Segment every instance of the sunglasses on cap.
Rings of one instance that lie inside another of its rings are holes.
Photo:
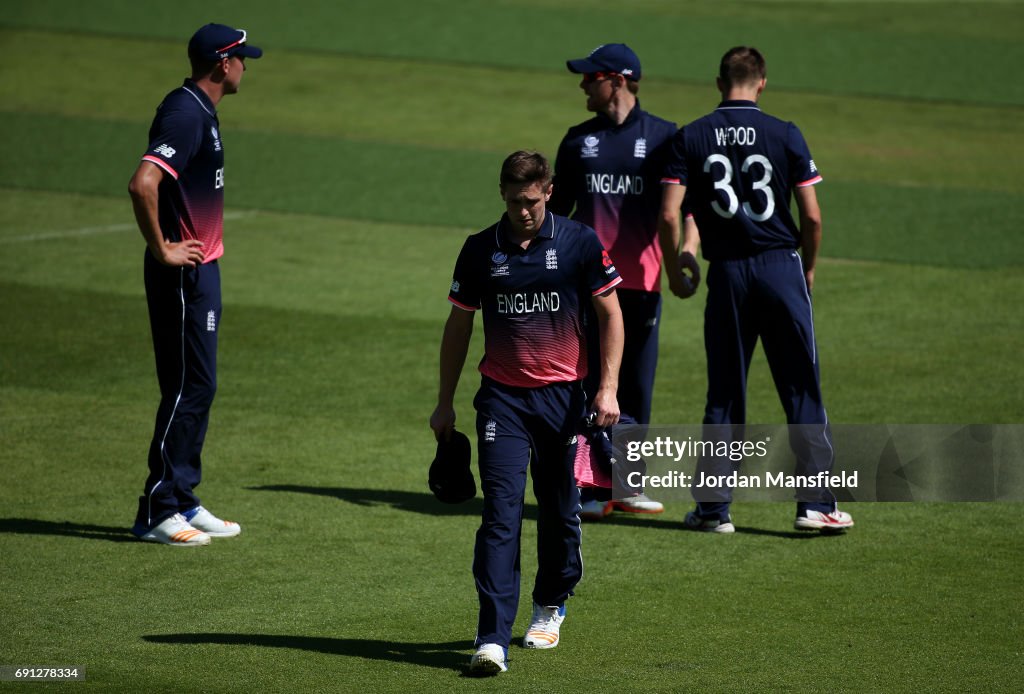
[[[247,39],[247,32],[243,29],[237,30],[242,34],[241,38],[217,50],[217,53],[224,57],[229,57],[227,52],[245,44]]]

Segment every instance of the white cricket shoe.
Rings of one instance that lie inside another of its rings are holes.
[[[234,537],[240,534],[241,528],[238,523],[219,519],[201,505],[183,514],[187,521],[194,527],[202,531],[211,537],[218,538]]]
[[[190,547],[208,545],[210,541],[210,536],[204,532],[194,527],[180,514],[174,514],[152,528],[147,532],[138,536],[140,540],[156,542],[178,547]]]
[[[508,671],[507,658],[507,650],[498,644],[488,643],[479,646],[470,661],[469,674],[473,676],[492,676]]]
[[[702,532],[721,533],[735,533],[735,527],[731,521],[731,516],[727,516],[727,520],[723,521],[716,519],[702,519],[694,510],[687,513],[684,519],[684,527],[689,530],[693,530]]]
[[[579,513],[580,520],[593,521],[599,521],[612,512],[612,501],[601,501],[593,499],[581,504],[581,509]]]
[[[565,606],[542,606],[534,604],[531,622],[523,641],[523,648],[540,649],[554,648],[558,645],[560,627],[565,618]]]
[[[848,513],[836,509],[830,513],[826,513],[810,510],[796,517],[794,524],[795,529],[812,531],[819,530],[823,533],[841,532],[855,525],[852,516]]]
[[[613,510],[627,513],[646,514],[657,514],[664,512],[664,506],[662,503],[649,498],[646,494],[641,494],[612,501]]]

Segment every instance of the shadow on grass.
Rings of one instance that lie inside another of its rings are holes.
[[[431,493],[373,489],[334,487],[314,487],[298,485],[266,485],[247,488],[256,491],[267,491],[301,493],[325,496],[339,499],[352,504],[363,506],[385,505],[395,509],[435,516],[481,516],[483,507],[482,499],[478,493],[477,497],[461,504],[446,504],[438,501]],[[528,504],[524,511],[524,518],[536,520],[536,507]]]
[[[788,531],[781,531],[757,528],[741,527],[737,527],[735,532],[739,534],[768,536],[786,539],[804,540],[825,537],[833,537],[842,536],[842,533],[829,534],[817,532],[805,532],[792,530]]]
[[[103,526],[77,523],[18,518],[5,518],[0,520],[0,533],[23,534],[51,535],[110,541],[115,542],[138,542],[127,527]]]
[[[482,512],[482,500],[480,496],[461,504],[446,504],[439,502],[431,493],[357,488],[333,487],[317,487],[298,485],[264,485],[247,488],[253,491],[266,491],[310,494],[340,499],[348,503],[363,506],[385,505],[398,510],[437,516],[467,516],[480,517]],[[657,515],[614,513],[597,522],[603,525],[622,526],[663,530],[686,531],[685,526],[681,520],[662,520],[663,516]],[[807,539],[819,537],[820,533],[806,533],[737,527],[737,533],[752,535],[772,536],[787,539]],[[537,507],[528,503],[524,510],[524,519],[536,521],[537,517]],[[584,526],[592,526],[595,522],[584,522]]]
[[[653,515],[614,513],[599,521],[584,522],[584,527],[590,527],[597,524],[604,525],[623,526],[650,529],[683,531],[685,534],[694,532],[687,528],[682,520],[664,520],[661,514]],[[814,532],[782,531],[758,528],[736,527],[736,534],[756,536],[767,536],[788,539],[800,540],[821,537],[821,533]]]
[[[142,639],[151,643],[192,645],[207,644],[286,648],[367,659],[407,663],[464,673],[468,661],[467,656],[456,651],[472,648],[472,641],[458,641],[439,643],[415,643],[362,639],[353,639],[264,634],[198,633],[194,634],[171,634],[143,635]]]

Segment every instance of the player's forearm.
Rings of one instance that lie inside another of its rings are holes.
[[[815,267],[816,261],[820,247],[822,238],[822,225],[820,217],[817,218],[801,215],[801,249],[803,265],[805,271],[812,271]]]
[[[699,249],[700,241],[699,230],[692,216],[687,216],[683,222],[682,243],[682,252],[689,253],[696,257]]]
[[[658,239],[667,272],[671,275],[680,272],[679,254],[680,250],[680,241],[682,236],[680,219],[681,215],[681,205],[685,191],[684,187],[676,185],[664,185],[662,193],[662,202],[657,225]]]
[[[468,320],[453,312],[460,309],[454,309],[446,323],[442,339],[440,354],[440,382],[438,396],[438,404],[444,406],[452,406],[458,384],[468,353],[472,332],[472,324],[473,313],[468,313]]]
[[[663,214],[659,217],[658,226],[658,239],[667,272],[672,273],[679,271],[679,253],[680,235],[679,215],[677,211],[675,214]]]
[[[624,343],[624,326],[621,311],[616,297],[613,293],[610,297],[614,302],[605,301],[603,305],[607,307],[605,311],[598,310],[601,363],[599,389],[617,392],[619,374]]]
[[[799,212],[802,261],[806,273],[813,273],[822,237],[822,216],[814,186],[796,187],[794,192]]]
[[[133,209],[138,227],[152,254],[159,259],[163,257],[166,241],[159,226],[159,188],[160,176],[156,176],[146,167],[157,168],[152,165],[144,163],[129,182],[129,194],[132,200]]]
[[[133,204],[136,220],[140,231],[153,256],[160,260],[164,255],[164,246],[166,242],[156,220],[156,217],[145,204],[138,204],[133,197]]]

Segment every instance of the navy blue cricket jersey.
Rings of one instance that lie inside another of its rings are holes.
[[[800,232],[790,212],[792,189],[815,184],[822,181],[804,139],[796,125],[765,114],[751,101],[724,101],[714,112],[681,128],[672,140],[670,157],[662,183],[687,185],[685,208],[692,213],[699,228],[703,255],[708,261],[749,257],[770,249],[794,249],[799,246]]]
[[[540,387],[551,383],[579,381],[587,375],[587,355],[582,316],[583,302],[620,284],[621,278],[593,229],[547,211],[547,217],[533,241],[524,249],[506,239],[507,215],[490,227],[467,238],[456,263],[449,301],[463,310],[482,309],[485,335],[485,352],[479,367],[482,374],[502,384],[517,387]]]
[[[660,291],[661,251],[657,240],[657,222],[661,196],[660,180],[664,169],[668,146],[678,126],[641,110],[638,103],[620,126],[602,114],[569,129],[559,147],[556,159],[553,194],[548,206],[554,213],[567,215],[575,208],[572,218],[593,228],[602,243],[616,261],[623,280],[621,288],[655,292]]]
[[[142,159],[157,164],[166,174],[160,183],[159,198],[159,219],[161,230],[168,240],[175,241],[197,239],[203,242],[204,264],[223,256],[224,151],[219,132],[219,123],[213,104],[205,93],[191,79],[186,79],[183,86],[169,93],[158,108],[149,132],[149,149]]]

